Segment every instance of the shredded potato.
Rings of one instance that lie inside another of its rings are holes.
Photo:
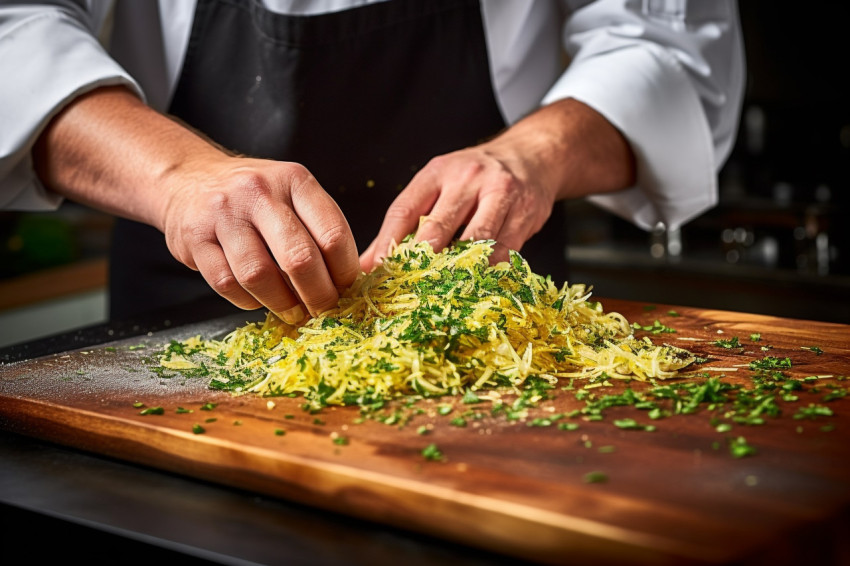
[[[685,350],[634,337],[628,321],[618,313],[605,313],[600,303],[590,301],[590,290],[580,283],[556,288],[550,279],[534,274],[520,254],[511,252],[510,261],[489,266],[492,241],[461,242],[444,252],[435,253],[427,243],[414,243],[409,237],[371,273],[361,275],[342,297],[337,307],[295,329],[269,314],[264,321],[239,328],[220,341],[192,339],[178,352],[168,352],[160,363],[171,370],[199,367],[188,354],[203,354],[221,367],[211,380],[212,387],[269,396],[302,394],[314,409],[331,404],[360,404],[411,394],[435,396],[502,387],[518,388],[531,376],[554,384],[560,378],[632,378],[640,380],[670,378],[696,358]]]

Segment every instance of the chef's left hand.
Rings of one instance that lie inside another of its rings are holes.
[[[491,239],[496,241],[490,262],[507,261],[510,248],[519,251],[525,242],[541,228],[550,215],[555,200],[622,189],[634,182],[635,172],[634,158],[630,147],[620,132],[601,115],[588,106],[574,99],[566,99],[543,107],[488,142],[434,158],[418,173],[389,207],[378,235],[360,257],[362,270],[368,272],[386,256],[391,245],[413,232],[417,241],[428,241],[437,252],[449,244],[461,227],[460,239]]]

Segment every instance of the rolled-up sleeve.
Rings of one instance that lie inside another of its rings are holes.
[[[95,37],[110,6],[104,2],[58,2],[52,5],[7,5],[0,2],[0,75],[3,79],[0,90],[0,208],[8,210],[42,210],[56,208],[62,200],[59,196],[47,190],[39,181],[33,169],[31,150],[36,140],[47,124],[66,104],[84,92],[104,85],[126,85],[142,97],[141,91],[136,83],[106,52]]]
[[[544,104],[572,96],[594,108],[620,130],[632,147],[637,163],[637,185],[626,190],[588,197],[594,202],[648,230],[662,223],[673,230],[717,203],[717,173],[734,145],[744,85],[744,55],[736,4],[731,0],[603,0],[576,7],[567,1],[568,18],[563,31],[564,46],[572,62],[545,97]]]

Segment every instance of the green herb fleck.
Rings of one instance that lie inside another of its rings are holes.
[[[432,461],[441,461],[444,459],[444,455],[436,445],[432,443],[423,449],[421,453],[423,457],[427,460]]]
[[[810,404],[806,407],[801,407],[792,417],[797,420],[808,419],[815,419],[819,417],[824,417],[833,416],[833,411],[828,407],[816,404]]]
[[[475,404],[481,402],[480,398],[469,388],[464,394],[462,400],[463,404]]]
[[[749,445],[744,437],[740,436],[735,439],[730,439],[729,446],[730,454],[735,458],[742,458],[748,456],[754,455],[758,452],[753,446]]]
[[[649,332],[653,334],[670,333],[675,333],[676,330],[665,325],[656,319],[652,325],[643,326],[638,323],[633,323],[632,328],[636,330],[641,330]]]
[[[623,419],[619,419],[614,421],[614,425],[621,429],[632,430],[643,430],[651,432],[657,429],[654,425],[643,425],[630,418],[625,418]]]
[[[158,406],[156,407],[151,407],[143,409],[139,414],[142,415],[163,415],[165,411],[163,407]]]
[[[605,473],[598,471],[594,471],[588,473],[583,476],[584,483],[605,483],[608,481],[608,477]]]
[[[781,359],[771,356],[765,356],[763,359],[750,362],[749,369],[756,371],[756,370],[760,370],[764,371],[774,369],[787,369],[792,367],[792,362],[790,358],[786,357]]]
[[[722,348],[728,349],[739,348],[743,347],[740,343],[737,336],[730,339],[719,339],[713,342],[713,344]]]

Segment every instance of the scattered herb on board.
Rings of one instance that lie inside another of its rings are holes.
[[[641,330],[649,332],[653,334],[670,333],[675,333],[676,330],[663,324],[658,320],[656,319],[652,325],[643,326],[636,322],[632,324],[632,328],[636,330]]]
[[[165,411],[163,407],[158,406],[156,407],[150,407],[146,408],[139,412],[140,415],[163,415]]]
[[[797,420],[808,419],[815,419],[819,417],[829,417],[834,415],[833,411],[828,407],[812,403],[805,407],[800,407],[792,417]]]
[[[590,483],[588,484],[597,483],[606,483],[609,479],[607,474],[603,472],[597,471],[592,471],[584,475],[583,478],[584,483]]]
[[[430,444],[421,451],[422,456],[427,460],[432,461],[441,461],[444,459],[444,455],[437,446],[437,444]]]
[[[726,349],[731,349],[742,348],[743,346],[741,345],[737,336],[727,339],[719,339],[713,342],[713,344],[719,347]]]
[[[314,414],[331,405],[357,405],[361,409],[357,424],[368,419],[401,429],[410,424],[419,436],[430,433],[431,427],[415,422],[419,415],[456,415],[445,421],[449,426],[479,428],[478,420],[490,418],[569,431],[579,429],[578,419],[589,422],[606,421],[609,410],[628,406],[654,421],[702,411],[710,413],[711,426],[721,435],[738,426],[759,426],[780,415],[786,403],[797,403],[803,395],[822,394],[823,403],[847,396],[844,388],[812,385],[829,376],[791,377],[785,372],[793,367],[790,357],[771,356],[736,364],[732,370],[749,369],[751,382],[726,380],[722,374],[678,373],[690,364],[708,361],[682,349],[656,346],[648,335],[638,340],[630,332],[640,330],[655,335],[677,332],[656,319],[651,325],[630,324],[616,313],[606,314],[583,285],[555,289],[550,280],[533,274],[518,253],[496,270],[488,265],[479,243],[467,242],[439,255],[420,245],[409,243],[384,263],[385,273],[368,275],[334,312],[312,320],[294,335],[270,314],[263,323],[242,327],[221,342],[193,339],[168,344],[161,356],[163,367],[191,377],[208,376],[210,387],[235,393],[254,392],[269,397],[304,397],[303,410]],[[571,391],[581,406],[564,414],[542,414],[546,403],[562,391]],[[620,414],[609,423],[621,429],[651,431],[657,427]],[[792,415],[797,420],[831,416],[833,410],[813,403]],[[733,457],[754,455],[757,451],[741,436],[727,440]],[[746,347],[737,336],[709,343],[741,355]],[[444,460],[442,452],[433,443],[421,451],[426,460]],[[454,398],[425,409],[418,402],[450,396]],[[762,342],[762,333],[749,333],[749,342]],[[801,346],[819,356],[824,352],[817,346]],[[489,410],[466,406],[490,403]],[[611,389],[624,380],[626,389]],[[211,410],[216,404],[208,403],[200,410]],[[664,366],[645,361],[663,359]],[[774,347],[761,344],[762,353]],[[393,288],[394,278],[404,284]],[[338,375],[324,374],[331,367]],[[317,417],[313,424],[326,424]]]
[[[194,424],[192,428],[192,432],[197,435],[198,434],[202,434],[206,432],[205,428],[203,427],[199,424]]]
[[[729,440],[729,450],[731,455],[735,458],[741,458],[754,455],[758,452],[753,446],[749,445],[743,436],[741,436]]]

